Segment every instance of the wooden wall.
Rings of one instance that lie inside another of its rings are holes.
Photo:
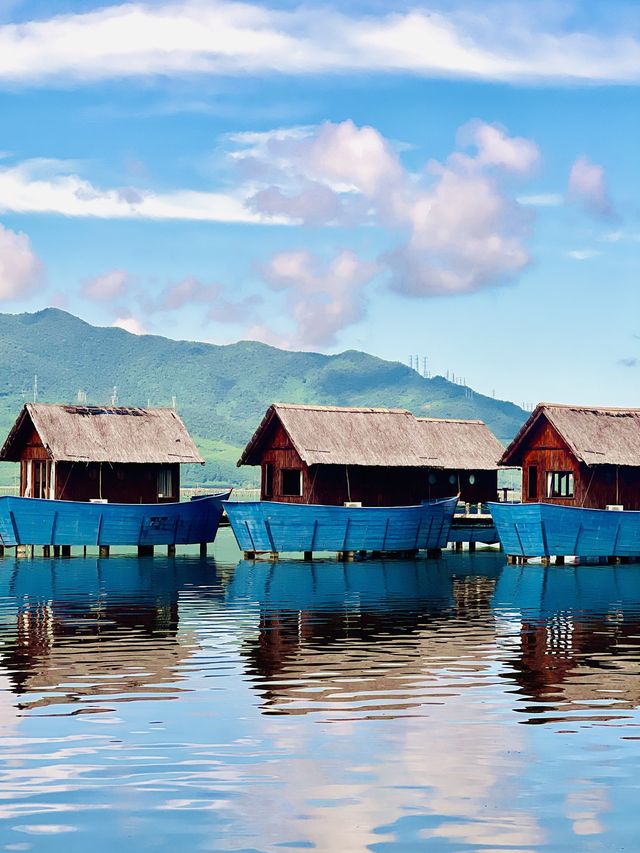
[[[61,462],[56,465],[56,495],[57,499],[84,501],[101,497],[111,502],[130,503],[160,503],[179,500],[180,466],[176,463],[166,466],[155,464],[123,464],[111,465],[107,463],[71,463]],[[170,468],[172,473],[172,496],[164,498],[158,498],[158,474],[161,468]]]
[[[640,468],[609,466],[587,466],[577,460],[560,435],[545,418],[541,418],[528,436],[522,459],[522,501],[527,502],[542,501],[562,505],[605,509],[607,504],[621,504],[626,509],[640,509]],[[574,476],[574,497],[547,497],[546,474],[551,471],[571,471]],[[537,489],[534,494],[530,494],[530,470],[533,465],[537,468]]]
[[[128,464],[55,462],[55,499],[86,501],[102,497],[110,502],[133,503],[160,503],[179,500],[180,491],[180,463],[161,464]],[[33,462],[50,461],[50,457],[31,421],[27,419],[24,423],[20,438],[22,445],[20,457],[20,494],[24,496],[27,486],[27,468]],[[158,475],[161,469],[171,469],[172,495],[160,498],[158,494]]]
[[[418,504],[421,500],[451,497],[461,491],[461,500],[473,503],[497,500],[497,471],[449,471],[421,468],[393,468],[323,465],[307,467],[298,454],[281,424],[276,420],[265,437],[265,446],[261,460],[261,499],[281,502],[341,505],[348,501],[362,502],[365,506],[396,506]],[[302,493],[299,497],[282,495],[282,469],[302,470]],[[273,495],[266,492],[266,465],[273,466]],[[472,473],[475,481],[472,485],[468,480]],[[429,482],[430,473],[435,482]]]

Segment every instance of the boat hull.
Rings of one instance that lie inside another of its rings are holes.
[[[353,507],[291,504],[265,501],[249,502],[225,502],[224,506],[239,547],[246,552],[267,552],[286,553],[324,551],[334,552],[373,551],[384,553],[424,549],[438,549],[446,546],[457,497],[405,507]]]
[[[0,498],[0,543],[6,547],[23,545],[108,546],[145,546],[207,543],[214,540],[223,511],[223,501],[230,495],[226,494],[203,496],[191,501],[160,504],[137,504],[91,503],[5,496]]]
[[[637,557],[640,553],[640,511],[601,510],[540,503],[521,504],[491,503],[490,509],[504,551],[509,555],[528,557],[572,556],[585,557]]]

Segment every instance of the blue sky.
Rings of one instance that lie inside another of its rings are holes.
[[[333,352],[353,347],[405,362],[411,353],[428,356],[432,372],[453,372],[478,390],[529,404],[542,400],[640,406],[640,230],[638,144],[640,137],[640,9],[637,3],[461,3],[242,4],[204,2],[103,5],[0,0],[0,310],[19,312],[56,304],[96,324],[219,343],[252,337],[282,346]]]

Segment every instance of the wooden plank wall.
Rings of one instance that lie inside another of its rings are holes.
[[[527,446],[523,453],[523,502],[538,501],[573,506],[604,509],[607,504],[622,504],[626,510],[640,510],[640,468],[605,466],[587,466],[577,460],[554,427],[542,418],[528,437]],[[574,498],[549,498],[546,494],[546,473],[550,471],[572,471],[574,476]],[[536,495],[529,497],[529,470],[532,465],[538,468]]]

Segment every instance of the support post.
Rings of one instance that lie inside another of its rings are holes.
[[[273,561],[277,561],[279,558],[279,553],[276,551],[271,551],[269,554],[269,560]]]
[[[454,548],[455,552],[462,552],[463,548],[463,543],[458,541],[456,541],[454,545]]]
[[[58,545],[54,545],[53,548],[53,554],[54,558],[59,558],[60,556],[60,546]]]
[[[100,545],[99,548],[99,557],[101,558],[105,558],[109,557],[110,553],[110,546],[108,545]]]
[[[69,545],[63,545],[59,547],[61,548],[61,557],[66,558],[70,558],[71,556],[71,546]]]
[[[138,557],[152,557],[154,554],[154,545],[138,545]]]
[[[0,545],[0,558],[5,556],[5,547],[4,545]]]
[[[313,552],[311,551],[305,551],[303,554],[303,559],[306,561],[312,561],[313,559]]]
[[[250,560],[255,561],[256,557],[256,552],[254,551],[243,551],[243,556],[245,560]]]
[[[432,558],[439,559],[442,555],[442,550],[439,548],[434,548],[430,549],[427,549],[427,558]]]
[[[564,565],[565,563],[565,557],[562,555],[557,555],[555,560],[555,564],[558,565]]]
[[[206,558],[207,556],[207,542],[202,542],[204,543],[200,543],[199,552],[201,558]]]
[[[42,548],[42,556],[46,558],[50,557],[51,546],[47,545],[43,545]]]
[[[472,553],[476,551],[476,542],[471,540],[468,544],[468,551]]]
[[[176,545],[174,544],[168,544],[167,549],[167,553],[168,557],[175,557],[176,555]]]

